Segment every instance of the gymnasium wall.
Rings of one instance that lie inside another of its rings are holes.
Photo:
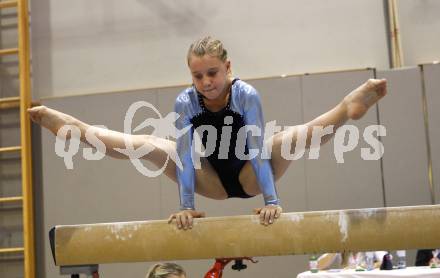
[[[387,24],[384,11],[384,0],[365,0],[357,1],[343,0],[331,1],[315,0],[277,1],[276,5],[267,1],[224,1],[219,5],[217,1],[192,0],[183,2],[177,0],[169,1],[130,1],[100,0],[96,1],[40,0],[31,2],[32,16],[32,40],[34,87],[34,97],[59,96],[167,86],[190,82],[185,59],[187,48],[192,41],[206,34],[211,34],[221,39],[228,48],[235,72],[245,79],[299,73],[370,67],[387,70],[389,64],[387,38]],[[418,1],[398,0],[398,8],[404,65],[412,66],[437,60],[440,55],[440,38],[435,35],[440,28],[440,20],[437,15],[440,8],[440,2],[433,0]]]
[[[34,85],[35,98],[157,87],[190,83],[190,78],[186,65],[186,52],[191,42],[210,33],[224,42],[229,52],[234,72],[242,78],[254,78],[297,73],[371,67],[386,68],[388,64],[388,56],[383,1],[377,0],[352,1],[348,0],[327,1],[283,0],[275,2],[246,0],[240,1],[227,0],[220,3],[216,1],[192,0],[183,2],[178,0],[166,1],[126,1],[104,0],[93,1],[41,0],[31,1],[32,15],[32,38]]]

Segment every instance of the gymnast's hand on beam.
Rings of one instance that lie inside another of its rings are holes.
[[[178,229],[182,229],[186,230],[187,229],[191,229],[193,226],[193,218],[200,218],[205,217],[205,213],[194,210],[182,210],[182,211],[172,214],[171,215],[168,219],[168,223],[170,224],[173,220],[174,219],[176,220],[176,224],[178,228]]]
[[[266,226],[270,225],[270,224],[274,223],[275,219],[279,218],[282,212],[282,207],[278,205],[266,205],[266,206],[262,208],[258,208],[254,209],[254,213],[258,215],[259,213],[260,217],[260,223]]]

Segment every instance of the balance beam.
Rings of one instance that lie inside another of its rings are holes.
[[[100,264],[107,263],[157,261],[241,257],[276,256],[299,254],[312,254],[328,252],[382,250],[419,249],[440,248],[440,205],[426,206],[383,208],[292,213],[285,213],[273,224],[269,226],[260,225],[258,215],[207,218],[195,219],[192,230],[180,230],[164,221],[150,221],[57,226],[52,231],[52,246],[56,265],[63,266]]]

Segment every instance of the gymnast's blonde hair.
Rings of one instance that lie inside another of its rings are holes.
[[[172,275],[178,276],[182,276],[186,277],[186,273],[185,272],[181,266],[174,263],[158,263],[152,266],[151,266],[147,274],[146,278],[168,278]]]
[[[221,41],[210,36],[206,36],[206,37],[199,39],[192,43],[188,51],[187,56],[187,61],[189,65],[189,63],[192,55],[199,57],[206,55],[208,55],[219,58],[224,63],[227,59],[227,50],[223,47],[223,43]]]

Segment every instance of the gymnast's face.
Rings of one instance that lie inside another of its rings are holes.
[[[230,61],[223,62],[218,58],[210,55],[198,56],[192,55],[189,61],[189,67],[195,87],[204,97],[210,100],[224,99],[224,96],[229,92],[227,90],[231,81],[229,80],[230,66]]]

